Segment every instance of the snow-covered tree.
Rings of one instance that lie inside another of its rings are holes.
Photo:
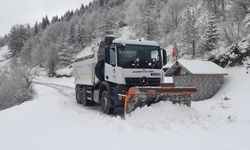
[[[234,21],[242,21],[248,12],[248,8],[250,7],[250,1],[248,0],[228,0],[228,1],[230,5],[228,12],[232,19],[234,19]]]
[[[183,17],[180,24],[178,36],[178,45],[181,45],[181,50],[182,48],[183,52],[193,56],[197,55],[196,54],[196,44],[200,37],[199,38],[198,30],[196,22],[197,22],[196,9],[196,8],[190,5],[186,9],[183,13]]]
[[[76,43],[75,40],[76,39],[75,36],[76,35],[75,28],[74,24],[70,24],[68,33],[67,37],[67,41],[69,45],[74,45]]]
[[[77,44],[80,48],[83,48],[84,47],[86,42],[85,39],[86,33],[85,28],[84,28],[80,26],[78,26],[76,33],[76,37],[75,35],[76,40],[75,40]]]
[[[43,31],[50,23],[50,22],[47,16],[47,14],[42,20],[42,23],[41,23]]]
[[[58,52],[58,55],[59,67],[66,67],[72,63],[72,54],[74,53],[73,48],[65,48],[61,50]]]
[[[20,56],[22,63],[24,63],[26,65],[30,66],[32,63],[32,53],[33,49],[35,49],[37,45],[37,43],[36,39],[32,38],[31,38],[26,41],[28,42],[25,42],[24,46],[23,46],[21,51]]]
[[[158,40],[159,34],[158,30],[159,20],[159,13],[157,10],[157,2],[159,1],[153,0],[144,0],[144,4],[143,2],[140,7],[141,12],[141,16],[138,27],[138,34],[139,36],[147,39],[148,40]]]
[[[30,36],[30,32],[28,28],[26,26],[22,25],[16,25],[14,26],[13,26],[9,35],[9,45],[8,45],[11,51],[12,55],[13,56],[14,56],[18,55],[21,51],[22,48],[26,41],[29,37]]]
[[[51,23],[54,23],[60,21],[59,17],[58,16],[54,16],[53,18],[52,16]]]
[[[246,23],[246,28],[250,27],[250,8],[249,6],[248,13],[245,18],[244,22]]]
[[[37,35],[39,31],[39,27],[38,22],[36,22],[33,28],[33,36],[36,36]]]
[[[49,70],[49,74],[54,74],[59,64],[58,59],[58,54],[61,50],[65,49],[67,44],[66,40],[67,34],[67,27],[68,27],[66,23],[58,23],[60,22],[52,24],[46,28],[44,33],[43,34],[41,41],[39,44],[40,49],[43,51],[43,55],[42,55],[44,59],[43,62],[47,64]]]
[[[146,9],[145,14],[145,18],[143,20],[143,24],[142,26],[144,31],[145,31],[144,35],[146,39],[151,40],[155,40],[158,36],[157,27],[158,29],[157,22],[158,15],[157,13],[155,7],[156,9],[156,5],[154,1],[150,0],[148,0],[147,3],[148,8]]]
[[[204,50],[207,52],[211,51],[217,48],[218,46],[219,35],[218,30],[217,23],[218,21],[216,17],[213,12],[209,12],[208,15],[207,20],[207,24],[204,37]]]

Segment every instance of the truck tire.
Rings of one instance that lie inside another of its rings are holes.
[[[81,104],[82,94],[80,91],[81,91],[81,86],[77,84],[75,86],[75,90],[76,100],[78,104]]]
[[[82,96],[80,100],[82,105],[85,106],[90,106],[94,105],[94,102],[89,100],[87,100],[87,89],[85,85],[84,88],[83,86],[81,91],[82,92],[80,92]]]
[[[104,81],[104,70],[105,62],[106,61],[102,60],[98,62],[95,67],[95,72],[96,76],[100,81]]]
[[[110,97],[107,91],[103,91],[102,95],[101,96],[101,106],[104,113],[109,114],[113,114],[114,112],[114,106],[113,106],[111,101],[110,98]]]

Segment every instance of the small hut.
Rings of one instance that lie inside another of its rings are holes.
[[[222,86],[222,85],[224,81],[224,75],[227,75],[227,72],[222,68],[214,63],[210,61],[185,60],[179,60],[176,62],[167,70],[165,75],[168,77],[173,77],[173,81],[176,86],[191,86],[196,87],[197,91],[197,92],[192,99],[192,100],[197,101],[208,99],[214,96]]]

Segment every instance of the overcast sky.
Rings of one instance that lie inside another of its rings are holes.
[[[51,17],[56,15],[61,16],[65,12],[70,9],[74,9],[79,8],[82,3],[84,4],[88,4],[88,3],[93,0],[0,0],[0,36],[2,36],[8,33],[13,25],[18,24],[24,24],[29,23],[32,25],[34,24],[36,20],[41,20],[43,16],[47,14],[50,19],[51,19]]]

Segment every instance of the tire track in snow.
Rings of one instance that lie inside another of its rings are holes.
[[[64,91],[66,90],[64,89],[73,90],[75,89],[69,86],[61,85],[52,83],[48,83],[44,82],[33,81],[34,84],[37,84],[53,88],[55,89],[65,96],[69,98],[73,98],[75,96],[74,91],[70,92],[72,94],[70,94]]]
[[[63,101],[63,105],[70,106],[70,108],[77,108],[77,112],[89,111],[93,113],[93,114],[97,114],[102,116],[106,115],[105,114],[102,113],[101,108],[97,105],[93,106],[85,107],[82,105],[76,103],[74,90],[76,90],[72,87],[63,85],[52,83],[45,82],[33,81],[34,84],[36,84],[49,87],[54,89],[56,90],[68,99]],[[113,115],[107,115],[108,116],[115,116]]]

